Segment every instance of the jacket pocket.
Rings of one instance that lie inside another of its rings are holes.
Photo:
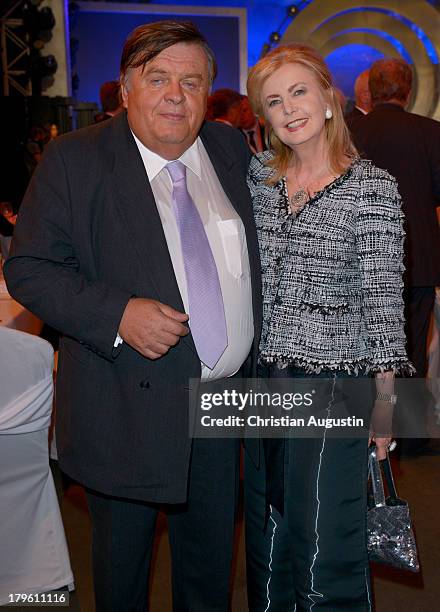
[[[218,226],[224,253],[227,268],[229,273],[237,279],[243,275],[243,259],[246,252],[246,239],[243,224],[241,219],[229,219],[218,222]]]

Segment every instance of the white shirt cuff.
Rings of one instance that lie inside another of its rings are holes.
[[[123,339],[121,338],[119,334],[117,334],[114,344],[114,348],[118,347],[119,345],[123,343]]]

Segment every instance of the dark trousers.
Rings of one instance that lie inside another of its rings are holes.
[[[89,490],[87,494],[93,529],[92,543],[96,612],[145,612],[148,608],[148,577],[157,516],[159,509],[167,512],[172,565],[173,611],[178,612],[227,612],[229,605],[230,577],[232,557],[235,515],[238,497],[238,486],[239,440],[194,439],[189,478],[188,503],[164,507],[144,502],[110,497]]]
[[[427,344],[430,325],[435,299],[435,287],[409,287],[404,290],[405,314],[405,330],[407,341],[407,354],[417,371],[416,376],[422,379],[426,377],[428,365],[427,360]],[[399,412],[406,423],[411,423],[411,416],[416,410],[417,430],[422,437],[409,437],[401,438],[399,442],[398,451],[404,454],[410,454],[422,447],[429,439],[427,427],[429,410],[432,409],[433,404],[430,392],[425,384],[414,385],[408,390],[409,396],[399,398]],[[399,425],[398,430],[406,431],[408,427],[401,428]]]
[[[422,378],[426,376],[427,370],[427,343],[431,317],[433,310],[435,299],[435,287],[407,287],[404,292],[405,312],[407,347],[408,356],[415,367],[417,371],[417,376]]]
[[[311,439],[293,439],[286,442],[286,490],[283,517],[273,506],[265,529],[265,482],[264,465],[258,471],[249,458],[245,457],[245,484],[247,571],[249,612],[305,612],[310,610],[360,612],[370,612],[370,581],[366,545],[366,495],[367,453],[365,440],[334,439],[328,440],[321,456],[322,445]]]
[[[301,612],[317,610],[332,612],[343,610],[354,612],[369,612],[371,608],[370,581],[366,542],[367,474],[367,440],[327,438],[323,436],[315,438],[295,438],[283,440],[271,440],[272,452],[268,453],[269,445],[265,444],[263,460],[270,463],[257,469],[249,458],[245,456],[245,493],[248,599],[250,612]],[[284,470],[283,489],[284,503],[283,516],[272,503],[268,519],[266,492],[271,491],[270,480],[273,473],[278,473]],[[275,457],[282,457],[282,465],[277,461]],[[280,372],[285,376],[289,374],[287,369]],[[277,446],[281,447],[282,453],[275,452]]]

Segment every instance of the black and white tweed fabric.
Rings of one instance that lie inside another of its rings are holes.
[[[313,197],[296,217],[290,214],[285,179],[280,180],[274,187],[265,184],[272,171],[264,164],[273,154],[265,152],[253,157],[249,168],[248,183],[252,194],[260,247],[263,278],[263,329],[260,347],[260,358],[263,363],[278,363],[281,367],[291,365],[303,368],[311,373],[318,373],[322,370],[375,371],[390,369],[400,372],[412,372],[412,367],[407,358],[405,345],[402,288],[404,230],[400,199],[395,179],[366,160],[355,160],[347,172]]]

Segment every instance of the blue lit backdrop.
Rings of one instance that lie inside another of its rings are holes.
[[[270,34],[281,29],[281,35],[288,26],[291,20],[286,18],[288,6],[294,5],[301,11],[306,11],[311,2],[322,3],[325,8],[329,7],[327,21],[334,18],[331,8],[332,0],[222,0],[181,0],[177,2],[170,0],[153,0],[153,4],[170,5],[206,6],[228,8],[246,8],[248,17],[248,63],[251,67],[259,58],[264,44],[268,42]],[[338,84],[347,96],[352,97],[354,78],[377,59],[383,56],[381,52],[367,44],[347,44],[329,54],[327,60]],[[348,8],[338,13],[340,15],[365,11],[385,14],[401,22],[403,26],[410,28],[423,44],[427,55],[433,64],[439,64],[439,59],[432,42],[420,26],[393,10],[371,6]],[[386,32],[367,26],[348,29],[343,32],[363,32],[384,38],[391,43],[404,59],[411,62],[411,58],[402,41]],[[228,86],[237,88],[237,74],[231,65],[222,75],[230,71],[230,77],[223,76],[221,80],[215,83],[215,87]],[[222,36],[221,47],[215,49],[220,62],[228,62],[229,48],[229,40],[227,36]],[[117,32],[113,31],[113,47],[119,52],[121,42]],[[426,0],[427,4],[438,7],[440,2],[433,0]],[[88,93],[95,85],[90,82],[87,87]],[[82,99],[97,99],[94,97],[81,95]],[[103,57],[102,66],[104,73],[106,63]],[[91,76],[85,80],[94,80]],[[113,74],[107,78],[114,78]],[[95,31],[95,36],[100,34]],[[228,39],[228,45],[224,44]]]
[[[383,54],[376,49],[370,46],[362,44],[349,44],[340,47],[328,55],[326,59],[336,84],[344,93],[348,98],[353,98],[353,88],[354,82],[359,73],[368,68],[375,61],[382,58]],[[355,56],[356,62],[352,61]]]

